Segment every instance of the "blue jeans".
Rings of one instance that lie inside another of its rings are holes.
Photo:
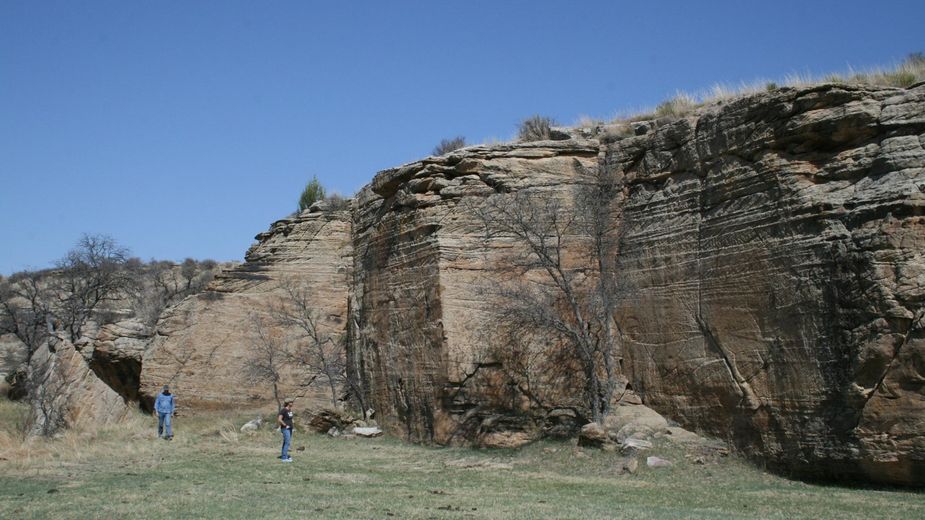
[[[167,438],[172,438],[173,436],[171,424],[171,413],[158,412],[158,437],[161,437],[166,427],[166,435],[163,436]]]
[[[281,453],[281,459],[286,460],[289,456],[289,449],[291,444],[292,430],[287,428],[281,430],[283,437],[283,441]]]

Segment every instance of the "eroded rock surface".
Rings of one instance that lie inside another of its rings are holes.
[[[70,341],[54,336],[39,347],[33,355],[27,368],[29,379],[40,386],[30,397],[31,411],[30,425],[34,434],[51,435],[59,432],[66,427],[92,427],[121,420],[128,414],[131,408],[124,398],[99,378],[89,366],[84,356]]]
[[[92,352],[84,356],[89,358],[89,365],[98,377],[126,400],[136,403],[140,400],[138,392],[143,355],[153,335],[153,330],[136,318],[101,327],[94,340]]]
[[[623,172],[626,190],[618,268],[622,281],[618,319],[623,328],[624,369],[630,385],[646,404],[689,428],[733,440],[739,449],[773,466],[798,475],[865,479],[904,484],[925,483],[925,316],[925,86],[897,89],[824,85],[810,88],[779,90],[735,100],[684,119],[637,124],[636,135],[471,148],[383,172],[357,197],[353,243],[356,256],[351,319],[351,356],[384,427],[411,439],[447,443],[477,440],[505,409],[512,418],[532,409],[528,399],[504,381],[480,352],[479,323],[489,323],[494,315],[475,288],[496,270],[503,245],[485,246],[465,202],[530,187],[560,198],[580,182],[580,174],[604,162]],[[507,430],[538,431],[542,425],[510,421]]]
[[[250,381],[246,376],[246,367],[252,358],[258,341],[255,319],[265,319],[266,332],[282,340],[290,341],[296,332],[289,328],[277,330],[268,316],[272,309],[287,299],[285,287],[295,287],[307,290],[313,307],[319,312],[319,329],[332,334],[337,341],[346,328],[348,278],[352,263],[350,236],[351,224],[348,210],[308,211],[274,223],[268,231],[257,236],[258,241],[246,254],[246,263],[218,275],[205,292],[188,298],[165,312],[158,323],[155,337],[144,354],[140,379],[140,392],[144,401],[150,403],[163,384],[170,384],[181,406],[221,407],[262,404],[273,400],[271,384]],[[297,386],[305,380],[303,373],[284,372],[279,397],[302,397],[300,408],[331,403],[331,394],[322,387],[304,389]]]
[[[568,381],[541,381],[562,397],[559,407],[544,408],[506,377],[498,361],[485,351],[498,310],[484,298],[484,286],[505,282],[503,264],[519,246],[514,241],[487,240],[472,207],[485,199],[525,189],[566,202],[601,164],[618,169],[624,189],[617,268],[621,280],[617,318],[622,330],[622,404],[644,404],[688,429],[731,440],[741,451],[789,474],[917,485],[925,480],[925,85],[896,89],[826,85],[764,93],[713,106],[686,118],[635,123],[632,136],[576,131],[563,140],[472,147],[380,172],[346,210],[318,207],[274,224],[248,253],[246,263],[218,276],[207,291],[166,310],[152,335],[124,323],[102,328],[94,346],[64,347],[65,359],[79,358],[124,399],[150,400],[165,382],[172,385],[182,406],[239,406],[271,400],[270,385],[248,382],[244,373],[257,341],[253,317],[265,316],[284,298],[287,284],[308,288],[323,316],[323,330],[338,339],[346,333],[348,366],[357,387],[348,389],[389,433],[424,442],[517,446],[545,435],[570,436],[588,422]],[[619,418],[611,418],[618,442],[659,434],[689,440],[688,433],[652,416],[652,425],[619,431]],[[300,408],[328,405],[331,397],[321,387],[307,394]],[[300,373],[285,373],[280,392],[299,395]],[[140,358],[137,396],[130,394]]]
[[[620,318],[627,326],[626,352],[630,377],[649,406],[696,429],[729,436],[741,450],[797,474],[833,477],[852,475],[905,484],[925,483],[925,402],[923,398],[925,271],[925,124],[925,88],[873,90],[824,86],[742,99],[696,119],[677,121],[645,136],[607,144],[607,154],[626,171],[632,187],[626,208],[625,243],[617,265],[631,283]]]
[[[598,163],[598,142],[574,140],[477,147],[383,171],[357,196],[354,227],[355,275],[353,282],[350,355],[383,426],[412,440],[443,443],[470,442],[479,437],[491,445],[514,438],[520,443],[539,436],[539,425],[511,417],[499,417],[498,409],[529,408],[525,398],[505,385],[492,361],[484,357],[484,326],[496,319],[478,289],[493,277],[513,243],[483,243],[483,227],[473,214],[471,205],[483,197],[530,187],[543,190],[550,197],[566,198],[570,190]],[[519,430],[523,435],[511,436],[508,432]]]

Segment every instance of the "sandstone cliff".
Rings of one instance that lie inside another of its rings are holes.
[[[605,143],[605,152],[621,165],[632,187],[626,210],[626,242],[619,259],[619,268],[632,283],[635,297],[619,318],[628,325],[629,375],[650,406],[697,429],[728,435],[741,449],[787,471],[829,477],[856,475],[889,482],[925,483],[925,407],[923,380],[925,277],[925,88],[872,90],[831,85],[744,98],[703,116],[669,124],[643,137]]]
[[[741,450],[786,472],[823,477],[852,477],[907,484],[925,483],[925,432],[923,300],[925,296],[925,86],[889,89],[827,85],[803,89],[782,89],[721,104],[684,119],[637,125],[639,135],[472,148],[382,172],[357,196],[353,239],[355,255],[350,355],[385,426],[414,440],[449,442],[486,433],[484,422],[513,425],[520,412],[516,395],[516,389],[499,388],[490,363],[482,363],[477,323],[491,323],[493,309],[481,301],[476,281],[491,279],[497,251],[484,249],[479,230],[462,201],[530,187],[561,195],[580,182],[579,174],[603,161],[617,165],[625,176],[626,191],[618,269],[627,287],[617,318],[624,328],[624,368],[631,385],[650,406],[690,427],[731,439]],[[475,428],[465,424],[474,418],[484,423]]]
[[[348,279],[352,265],[349,212],[344,210],[319,210],[315,209],[274,223],[270,230],[257,236],[258,242],[246,254],[246,263],[218,275],[206,291],[183,301],[167,310],[158,322],[156,332],[143,357],[140,378],[140,393],[144,402],[152,401],[163,384],[170,384],[182,406],[244,406],[264,403],[272,398],[271,384],[250,382],[246,376],[246,367],[252,358],[257,341],[255,320],[266,316],[272,307],[285,299],[285,287],[307,287],[313,305],[321,314],[321,328],[340,337],[346,327]],[[298,387],[299,374],[286,372],[281,383],[281,396],[300,396],[305,398],[301,406],[317,406],[331,400],[321,388],[302,389]],[[291,334],[291,329],[280,333]]]
[[[323,317],[323,330],[346,340],[353,395],[373,409],[384,428],[413,441],[513,445],[545,433],[574,432],[581,418],[574,408],[540,409],[515,385],[509,385],[498,361],[486,351],[499,311],[485,296],[484,287],[504,283],[510,272],[503,265],[519,245],[510,241],[487,241],[472,208],[481,201],[526,189],[564,202],[603,165],[619,170],[622,186],[619,253],[615,260],[622,283],[615,318],[621,327],[623,386],[658,412],[693,429],[731,440],[741,451],[781,471],[804,476],[922,485],[925,475],[925,85],[900,89],[824,85],[763,93],[716,105],[684,118],[636,123],[631,137],[607,128],[556,134],[561,140],[473,147],[381,172],[358,194],[349,210],[313,210],[275,223],[248,253],[246,263],[219,276],[205,293],[190,297],[165,312],[150,338],[126,325],[105,329],[84,356],[96,375],[121,394],[149,401],[163,384],[171,383],[184,406],[237,406],[267,402],[271,388],[243,378],[257,341],[254,322],[286,298],[286,286],[306,287]],[[287,372],[280,385],[286,395],[305,393],[304,407],[321,406],[330,400],[321,389],[299,388],[299,373]],[[568,381],[545,381],[567,399]]]

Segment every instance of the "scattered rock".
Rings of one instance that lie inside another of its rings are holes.
[[[578,438],[578,445],[584,447],[600,448],[607,444],[612,442],[609,437],[606,429],[600,423],[591,422],[581,427]]]
[[[605,428],[609,433],[617,432],[613,436],[617,442],[623,443],[627,438],[646,439],[668,431],[668,423],[665,418],[650,408],[643,405],[635,405],[621,404],[613,408],[603,422]]]
[[[654,456],[650,456],[646,458],[646,463],[648,467],[666,467],[674,465],[671,461]]]
[[[626,449],[631,448],[637,450],[642,450],[651,449],[653,446],[652,442],[645,440],[632,437],[625,439],[621,445],[622,448]]]
[[[320,433],[328,433],[332,428],[336,428],[340,431],[346,431],[353,425],[356,419],[352,416],[344,411],[331,409],[325,409],[312,413],[308,416],[307,427],[311,430]]]
[[[527,432],[519,431],[499,431],[482,434],[479,438],[479,446],[489,448],[505,448],[509,449],[521,447],[535,440],[535,436]]]
[[[621,472],[631,474],[635,474],[638,469],[638,459],[635,457],[628,457],[622,460],[621,467]]]
[[[382,430],[377,427],[356,427],[352,430],[354,434],[361,437],[369,438],[381,436],[383,434]]]
[[[259,430],[263,423],[262,417],[258,416],[255,419],[248,422],[243,425],[240,429],[241,433],[245,433],[252,434]]]

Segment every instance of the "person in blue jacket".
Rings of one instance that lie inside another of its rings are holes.
[[[169,385],[164,385],[162,392],[156,398],[154,407],[158,417],[158,437],[162,437],[166,440],[172,440],[173,436],[171,422],[171,418],[175,411],[175,401],[174,397],[170,392]]]

